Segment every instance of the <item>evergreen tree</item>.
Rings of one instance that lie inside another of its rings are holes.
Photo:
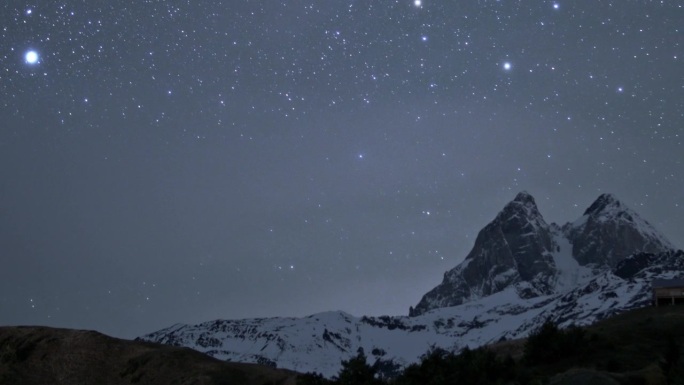
[[[361,347],[356,356],[348,360],[342,362],[342,368],[336,379],[336,383],[342,385],[375,385],[382,384],[380,380],[376,379],[376,371],[372,366],[368,365],[365,353]]]
[[[531,333],[526,342],[524,348],[524,360],[529,364],[549,364],[573,357],[581,359],[582,352],[585,351],[587,342],[585,337],[586,333],[585,330],[574,326],[564,330],[560,330],[556,324],[551,319],[547,319],[540,327]]]

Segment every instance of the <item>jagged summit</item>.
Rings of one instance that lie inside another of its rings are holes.
[[[532,195],[526,191],[522,190],[524,191],[519,192],[516,196],[512,202],[516,202],[525,204],[529,204],[530,203],[536,206],[535,200],[534,199]]]
[[[520,296],[526,298],[550,293],[553,279],[555,274],[552,252],[554,245],[551,229],[539,212],[532,196],[526,192],[520,192],[515,199],[507,204],[494,220],[479,232],[472,250],[466,257],[463,263],[446,272],[442,283],[426,294],[409,314],[417,315],[434,308],[460,305],[496,293],[514,285]]]
[[[436,308],[454,306],[477,300],[512,287],[520,298],[530,298],[563,292],[579,284],[587,277],[592,275],[591,269],[614,268],[618,263],[632,254],[641,252],[658,253],[674,249],[670,243],[654,228],[611,194],[603,194],[589,206],[581,218],[562,227],[545,222],[530,192],[522,191],[498,213],[494,220],[479,232],[473,248],[462,263],[445,273],[443,282],[427,293],[409,313],[414,316]]]
[[[595,215],[599,213],[603,212],[609,209],[621,209],[622,204],[613,194],[605,193],[599,196],[590,207],[585,210],[584,215]]]
[[[491,224],[496,223],[507,227],[514,226],[518,226],[521,228],[527,228],[528,231],[533,231],[537,228],[547,226],[540,212],[532,195],[525,191],[516,194],[516,197],[504,207]]]
[[[648,222],[642,218],[634,211],[611,194],[602,194],[596,199],[579,219],[563,226],[564,235],[573,245],[572,256],[582,265],[591,265],[615,267],[619,262],[633,254],[642,252],[651,253],[657,253],[674,250],[674,246],[658,231]]]

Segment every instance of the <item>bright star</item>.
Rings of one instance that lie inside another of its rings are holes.
[[[37,52],[32,50],[30,51],[28,51],[25,55],[25,59],[26,63],[31,64],[36,64],[39,60],[39,56]]]
[[[415,0],[414,3],[415,6],[417,7],[421,7],[422,5],[422,1],[420,0]]]
[[[513,67],[512,66],[510,62],[504,62],[503,65],[504,70],[508,71],[509,70]]]
[[[554,9],[559,9],[559,5],[558,3],[554,3],[553,6]]]

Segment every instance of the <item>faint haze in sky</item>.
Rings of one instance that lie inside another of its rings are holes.
[[[506,1],[258,1],[181,3],[138,0],[124,6],[68,1],[38,5],[9,0],[0,5],[2,47],[0,58],[0,324],[32,324],[95,329],[117,336],[132,337],[176,323],[259,316],[302,315],[338,308],[356,315],[402,314],[467,254],[477,233],[521,189],[533,194],[547,222],[575,221],[600,193],[612,192],[680,247],[684,244],[684,145],[684,113],[682,7],[678,2],[544,1],[525,3]]]

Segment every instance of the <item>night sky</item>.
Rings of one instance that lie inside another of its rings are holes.
[[[611,192],[663,232],[679,248],[684,242],[684,1],[524,1],[350,0],[132,1],[7,1],[0,8],[0,325],[31,324],[94,329],[119,337],[132,337],[177,323],[261,316],[300,316],[326,310],[344,310],[355,315],[403,314],[469,252],[478,231],[521,189],[532,193],[548,223],[574,221],[602,192]]]

